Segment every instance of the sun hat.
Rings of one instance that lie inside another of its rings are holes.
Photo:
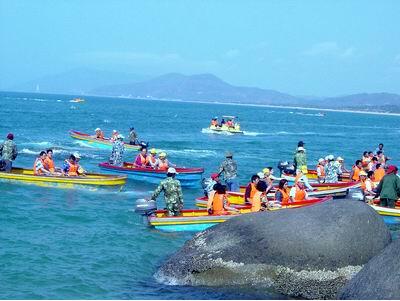
[[[96,128],[95,131],[100,131],[101,129],[100,128]]]
[[[322,158],[321,158],[317,161],[320,163],[324,162],[325,160]]]
[[[156,154],[157,152],[155,148],[152,148],[150,151],[151,154]]]
[[[125,138],[122,134],[118,134],[117,139],[124,139]]]
[[[179,174],[176,172],[176,169],[172,167],[169,167],[167,171],[167,173],[175,174]]]
[[[165,157],[168,155],[164,152],[161,152],[159,155],[159,157]]]
[[[81,157],[81,156],[78,152],[74,152],[73,155],[76,159],[80,159]]]
[[[336,160],[339,161],[344,161],[344,159],[343,158],[339,156],[339,158],[338,156]]]
[[[270,169],[269,168],[265,168],[261,171],[265,174],[266,173],[270,173]]]
[[[233,153],[229,151],[228,150],[225,154],[225,157],[232,157],[233,155]]]

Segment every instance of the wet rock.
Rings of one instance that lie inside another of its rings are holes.
[[[374,210],[362,202],[347,200],[334,200],[307,207],[241,215],[197,234],[164,264],[156,274],[156,278],[163,282],[173,284],[218,286],[223,285],[252,285],[272,288],[283,294],[305,298],[334,298],[341,287],[361,269],[363,265],[382,250],[391,242],[390,234],[381,217],[376,214]]]
[[[381,253],[370,260],[354,278],[349,281],[338,296],[339,299],[353,299],[392,300],[400,300],[400,240],[396,240],[385,248]]]

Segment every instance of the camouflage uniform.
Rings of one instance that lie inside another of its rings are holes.
[[[308,172],[305,170],[303,171],[304,167],[306,170],[307,168],[307,161],[305,152],[297,152],[294,157],[294,163],[296,167],[296,169],[298,169],[302,170],[304,174],[305,173]]]
[[[219,173],[223,172],[225,181],[227,185],[227,189],[230,191],[239,191],[239,187],[236,177],[237,179],[237,165],[235,161],[231,158],[226,158],[221,164],[220,168],[219,169]]]
[[[166,204],[166,208],[169,216],[178,216],[183,208],[183,197],[180,182],[172,177],[167,177],[166,179],[162,180],[155,191],[151,197],[154,201],[163,190],[164,192],[164,196]]]
[[[124,144],[122,141],[118,140],[116,140],[113,144],[112,152],[109,160],[110,164],[117,166],[121,166],[123,165],[123,161],[124,149],[125,149]]]
[[[16,145],[14,141],[9,139],[7,139],[0,147],[0,153],[1,155],[0,160],[2,164],[0,164],[5,166],[3,167],[6,172],[10,172],[12,167],[12,161],[15,160],[18,154]]]

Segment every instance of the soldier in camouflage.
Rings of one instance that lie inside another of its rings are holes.
[[[181,186],[179,180],[175,179],[176,173],[175,168],[169,168],[167,172],[167,178],[161,181],[157,188],[151,197],[152,201],[156,199],[163,190],[164,194],[168,216],[176,216],[180,215],[180,213],[183,207],[183,198]]]
[[[232,153],[228,151],[225,155],[226,159],[221,163],[219,170],[219,174],[223,173],[226,184],[229,191],[239,191],[239,185],[237,179],[237,165],[235,161],[233,159],[233,155]]]
[[[6,172],[10,172],[12,168],[12,163],[16,158],[18,154],[16,145],[14,141],[13,142],[14,136],[12,133],[8,133],[6,141],[1,145],[0,146],[0,170],[4,170]]]

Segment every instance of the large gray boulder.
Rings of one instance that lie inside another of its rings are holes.
[[[396,300],[400,300],[400,240],[396,240],[384,249],[384,251],[370,260],[354,278],[349,281],[338,296],[341,299],[364,299],[381,300],[385,299]]]
[[[246,285],[263,286],[291,296],[306,298],[334,298],[341,287],[361,269],[363,265],[382,250],[391,242],[391,236],[381,217],[376,214],[372,208],[361,202],[344,199],[330,201],[307,207],[241,215],[195,235],[159,269],[155,276],[159,281],[172,284],[217,286],[222,285]]]

